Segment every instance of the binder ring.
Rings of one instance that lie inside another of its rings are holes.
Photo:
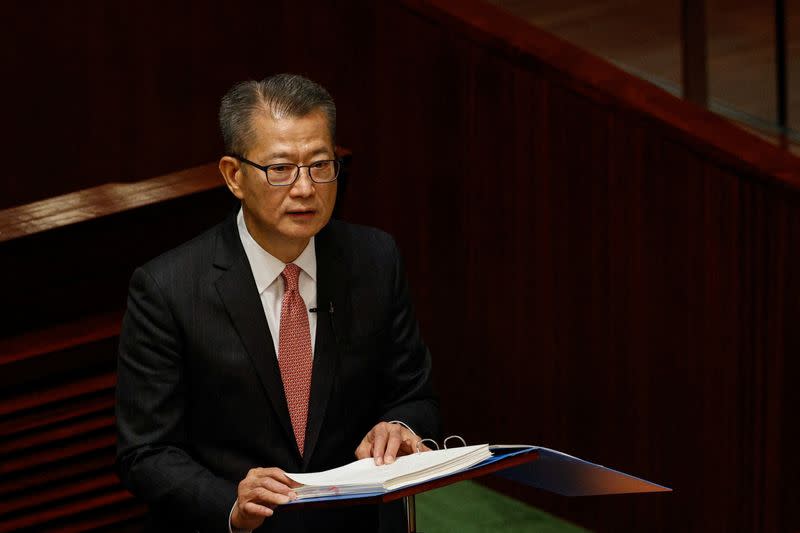
[[[466,447],[467,446],[465,440],[465,439],[460,436],[456,435],[452,435],[444,439],[443,444],[445,449],[449,449],[448,448],[447,444],[448,440],[453,439],[453,438],[458,439],[462,442],[462,446]]]
[[[437,452],[439,450],[439,446],[437,442],[435,440],[428,438],[427,438],[419,440],[416,445],[417,453],[419,453],[422,451],[420,447],[423,443],[427,441],[433,443],[433,444],[436,448]]]
[[[397,424],[402,426],[407,429],[415,436],[417,436],[417,435],[413,430],[412,428],[402,421],[398,420],[394,420],[387,422],[390,424]]]

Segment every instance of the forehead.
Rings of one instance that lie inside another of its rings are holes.
[[[266,157],[282,154],[300,155],[304,153],[326,149],[333,151],[332,141],[326,117],[322,111],[316,110],[306,115],[297,117],[290,116],[276,117],[267,110],[255,112],[252,120],[253,134],[251,141],[251,152],[255,155]]]

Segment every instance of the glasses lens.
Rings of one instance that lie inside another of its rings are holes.
[[[325,160],[316,162],[310,165],[309,170],[314,181],[321,183],[334,181],[337,177],[339,170],[339,162],[335,160]]]
[[[294,180],[299,168],[295,165],[291,164],[282,165],[281,163],[276,165],[270,165],[267,172],[267,178],[272,185],[288,185]]]

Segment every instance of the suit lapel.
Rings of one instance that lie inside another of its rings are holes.
[[[331,221],[315,238],[315,250],[317,262],[317,297],[318,313],[311,390],[303,462],[304,470],[308,465],[318,441],[339,360],[339,345],[347,328],[349,317],[349,301],[348,274],[346,262],[336,245],[332,226],[336,223]]]
[[[222,271],[216,282],[217,291],[244,346],[253,364],[280,423],[291,442],[295,442],[276,354],[262,305],[251,269],[238,235],[235,215],[223,225],[217,244],[214,266]]]

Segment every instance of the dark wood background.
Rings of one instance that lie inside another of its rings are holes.
[[[306,74],[331,89],[339,108],[339,143],[354,152],[342,217],[384,228],[395,235],[405,255],[423,332],[433,351],[447,429],[473,442],[524,442],[553,447],[675,488],[672,494],[565,499],[491,480],[492,485],[597,531],[797,531],[800,527],[800,463],[793,449],[799,436],[796,422],[800,307],[800,165],[798,161],[703,110],[687,105],[587,54],[478,1],[412,0],[384,2],[177,2],[64,3],[61,7],[27,3],[14,5],[14,28],[0,37],[4,70],[15,75],[1,90],[7,103],[6,171],[0,181],[0,205],[6,207],[112,181],[135,181],[214,160],[221,150],[215,119],[219,96],[235,81],[287,70]],[[133,264],[219,218],[209,201],[227,201],[213,192],[35,236],[25,242],[0,243],[9,279],[15,279],[19,331],[9,330],[9,347],[54,320],[31,304],[48,296],[42,271],[24,265],[66,262],[70,276],[55,276],[54,291],[79,293],[78,315],[119,312]],[[29,377],[15,385],[17,396],[40,382]]]

